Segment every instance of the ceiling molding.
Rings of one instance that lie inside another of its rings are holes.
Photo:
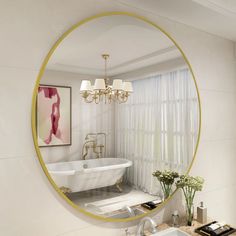
[[[156,64],[141,68],[128,72],[121,74],[117,76],[113,76],[112,79],[122,79],[128,81],[132,81],[143,78],[149,76],[151,76],[155,74],[166,73],[167,71],[174,70],[178,68],[184,68],[188,67],[183,57],[179,57],[179,58],[170,59],[170,60],[164,62],[160,62]]]
[[[149,60],[157,59],[162,56],[166,56],[170,55],[174,53],[176,58],[177,53],[180,57],[181,55],[179,51],[176,47],[177,46],[171,46],[166,48],[152,52],[141,57],[136,58],[132,60],[122,62],[121,64],[111,67],[108,66],[107,72],[109,76],[113,76],[117,74],[124,73],[128,66],[129,67],[136,65],[134,64],[146,62]],[[47,69],[52,70],[62,71],[73,72],[81,74],[84,74],[96,76],[103,76],[104,74],[104,68],[100,69],[95,69],[91,67],[82,67],[73,65],[69,65],[61,63],[54,63],[56,64],[51,64],[47,66]]]
[[[211,10],[219,13],[224,16],[227,16],[232,18],[236,18],[236,9],[234,12],[233,10],[226,7],[224,7],[220,4],[212,1],[213,0],[191,0]]]
[[[223,0],[180,0],[176,1],[168,0],[152,0],[148,1],[136,0],[117,0],[120,4],[147,14],[163,18],[170,21],[179,23],[212,35],[233,41],[234,43],[236,40],[236,32],[232,29],[235,29],[236,25],[236,1],[227,2]],[[172,5],[176,5],[178,2],[179,7],[175,14],[174,10]],[[208,18],[207,12],[210,14]],[[195,14],[188,14],[192,12]]]
[[[151,59],[155,57],[157,57],[161,55],[176,51],[178,51],[178,50],[175,45],[168,47],[151,53],[143,56],[141,57],[136,58],[132,60],[127,61],[120,64],[112,67],[110,68],[109,69],[110,72],[114,71],[116,69],[123,68],[121,67],[132,65],[136,63],[139,63],[149,59]]]
[[[82,67],[78,66],[70,65],[59,63],[54,63],[56,64],[51,64],[47,66],[47,68],[48,70],[63,71],[82,74],[88,75],[92,75],[96,76],[98,75],[102,75],[104,74],[104,70],[102,69],[97,69],[86,67]]]

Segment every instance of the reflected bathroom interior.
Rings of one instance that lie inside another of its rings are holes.
[[[39,115],[38,134],[41,142],[51,140],[52,145],[46,144],[40,148],[42,156],[51,177],[64,194],[73,202],[87,211],[103,217],[126,218],[150,211],[144,203],[153,202],[157,205],[165,200],[159,183],[152,173],[158,170],[171,170],[182,174],[186,172],[192,160],[198,138],[199,124],[199,107],[196,87],[191,72],[182,55],[171,40],[160,31],[145,23],[127,16],[112,16],[98,19],[94,22],[90,22],[79,28],[66,39],[55,52],[49,62],[40,84],[47,87],[39,92],[38,96],[42,97],[44,113]],[[71,96],[60,89],[62,96],[54,91],[61,86],[71,87]],[[103,53],[110,54],[104,68]],[[71,98],[70,111],[68,108],[66,96]],[[103,91],[110,91],[105,98]],[[96,80],[104,78],[104,84]],[[53,107],[53,103],[58,105],[60,100],[60,107]],[[51,101],[45,110],[47,100]],[[123,35],[124,39],[116,36]],[[141,47],[144,43],[149,46]],[[67,141],[70,136],[72,141]],[[55,114],[52,114],[52,106]],[[67,124],[71,119],[71,125]]]

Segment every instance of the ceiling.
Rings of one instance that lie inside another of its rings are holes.
[[[204,31],[236,42],[236,0],[144,0],[117,0],[118,2],[127,6],[140,9],[156,15],[162,16],[172,20]]]
[[[105,18],[87,23],[71,34],[60,45],[52,57],[46,69],[67,71],[85,74],[100,76],[104,75],[104,62],[100,55],[103,53],[109,53],[110,57],[108,64],[108,75],[114,76],[144,67],[179,57],[180,54],[171,41],[167,40],[165,36],[152,27],[143,22],[124,17],[120,18],[113,17],[113,21]],[[158,15],[169,19],[192,27],[236,42],[236,0],[140,0],[117,0],[116,4],[124,5],[132,9],[138,9],[154,15]]]
[[[110,16],[108,17],[104,17],[91,21],[79,27],[65,38],[54,53],[47,66],[47,69],[73,72],[90,75],[103,76],[104,74],[104,59],[100,56],[104,53],[110,54],[110,57],[108,61],[108,76],[114,76],[162,62],[172,59],[180,57],[181,55],[171,40],[164,34],[154,27],[144,22],[129,16]]]

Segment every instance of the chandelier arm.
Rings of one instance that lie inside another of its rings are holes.
[[[89,98],[86,98],[84,99],[86,103],[91,103],[95,100],[93,98],[90,100],[87,99]]]
[[[92,103],[94,100],[93,94],[86,91],[87,92],[82,93],[82,97],[83,97],[85,102],[88,103]]]
[[[99,92],[95,91],[94,98],[94,102],[97,104],[99,104],[100,100],[100,92],[98,91]]]
[[[123,103],[127,102],[129,94],[126,92],[122,92],[122,93],[117,95],[117,100],[120,102],[118,103]]]

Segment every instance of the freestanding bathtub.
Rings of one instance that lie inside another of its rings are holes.
[[[46,164],[47,169],[54,181],[58,186],[60,188],[66,188],[73,192],[77,192],[99,188],[109,186],[115,185],[122,177],[128,167],[132,166],[132,162],[128,160],[120,158],[102,158],[98,159],[80,160],[68,162],[62,162]]]

